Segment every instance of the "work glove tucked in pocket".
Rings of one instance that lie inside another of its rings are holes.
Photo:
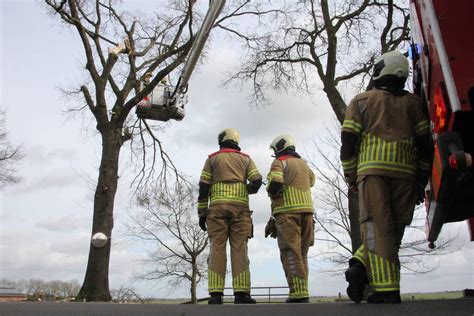
[[[271,216],[267,223],[265,229],[265,237],[266,239],[269,235],[272,238],[276,238],[277,236],[277,232],[275,222],[275,218]]]

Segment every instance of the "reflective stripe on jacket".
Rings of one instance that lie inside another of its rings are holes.
[[[312,199],[311,188],[314,184],[316,178],[304,159],[289,156],[285,156],[274,160],[267,178],[268,182],[267,190],[271,183],[272,182],[277,182],[283,184],[281,194],[271,197],[272,201],[272,213],[274,214],[290,212],[314,212]]]
[[[210,202],[209,206],[225,203],[235,203],[248,205],[248,198],[247,181],[253,181],[262,178],[252,159],[247,155],[237,150],[229,149],[223,149],[210,155],[207,159],[201,173],[200,182],[211,185],[210,196]],[[198,209],[203,209],[207,208],[208,200],[198,201]]]
[[[342,131],[357,135],[360,141],[358,149],[355,155],[341,161],[346,177],[366,175],[383,175],[401,178],[412,178],[416,177],[418,170],[430,169],[430,162],[419,158],[417,151],[415,140],[417,136],[429,133],[429,123],[423,111],[418,97],[411,93],[401,96],[396,96],[386,91],[374,89],[357,95],[348,106],[342,127]]]

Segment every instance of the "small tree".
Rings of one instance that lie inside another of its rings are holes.
[[[133,300],[138,301],[141,303],[145,303],[146,301],[142,298],[141,297],[134,288],[129,286],[123,285],[122,285],[117,289],[112,289],[111,292],[112,297],[114,302],[125,303],[133,301]]]
[[[57,298],[61,298],[74,297],[78,292],[80,288],[80,283],[76,280],[64,281],[58,280],[54,280],[46,281],[42,279],[33,279],[13,281],[5,279],[1,279],[0,282],[0,286],[14,287],[18,290],[27,295],[44,294],[48,294],[56,296]]]
[[[130,224],[127,229],[130,235],[138,239],[148,242],[151,248],[143,262],[145,270],[136,275],[138,279],[147,280],[167,280],[170,285],[175,287],[183,283],[188,283],[190,289],[191,303],[197,303],[196,289],[198,284],[206,275],[206,250],[208,242],[207,233],[202,231],[195,221],[196,199],[197,194],[195,188],[186,186],[182,184],[176,184],[172,191],[166,191],[155,188],[140,194],[137,201],[139,206],[137,213],[130,216]]]
[[[1,279],[0,280],[0,287],[5,287],[9,288],[13,287],[17,287],[17,282],[4,278],[3,278]],[[19,289],[17,290],[22,290],[20,289]]]
[[[24,156],[21,146],[13,145],[8,138],[8,134],[6,130],[5,123],[5,112],[0,110],[0,190],[8,184],[17,183],[20,179],[16,167],[18,163]]]

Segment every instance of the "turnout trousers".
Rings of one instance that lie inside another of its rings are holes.
[[[289,299],[309,298],[308,283],[308,263],[307,256],[309,248],[314,244],[313,213],[281,213],[274,216],[277,232],[277,237],[280,253],[280,257],[289,288]]]
[[[400,291],[400,263],[398,254],[405,228],[412,221],[416,198],[415,181],[413,180],[374,175],[358,177],[359,202],[362,245],[353,256],[363,263],[366,268],[369,282],[375,292],[394,291]]]
[[[249,238],[253,236],[253,226],[251,216],[252,213],[246,205],[231,204],[221,204],[209,207],[207,218],[207,225],[210,244],[210,251],[208,261],[208,289],[209,293],[224,291],[227,260],[226,253],[227,240],[230,244],[230,250],[232,273],[232,283],[234,292],[241,292],[250,293],[251,286],[247,243]]]

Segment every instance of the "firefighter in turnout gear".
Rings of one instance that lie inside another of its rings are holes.
[[[287,303],[309,303],[308,278],[308,267],[307,254],[309,249],[314,243],[313,207],[311,189],[315,181],[315,177],[308,165],[295,150],[295,143],[292,137],[288,135],[282,135],[274,139],[269,147],[274,151],[275,157],[268,175],[267,191],[271,199],[272,217],[266,227],[265,238],[269,235],[277,238],[281,260],[289,288],[289,297]]]
[[[234,129],[226,129],[217,136],[220,150],[208,156],[202,171],[199,184],[198,210],[199,218],[199,225],[204,231],[208,231],[210,243],[210,252],[208,262],[208,290],[210,294],[209,304],[222,304],[222,298],[225,284],[226,264],[226,246],[229,239],[232,269],[232,281],[235,298],[234,303],[239,304],[257,303],[250,295],[250,273],[247,247],[248,239],[253,237],[253,226],[248,201],[248,195],[257,193],[262,183],[262,177],[251,158],[240,151],[239,142],[239,133]]]
[[[341,140],[342,144],[340,155],[345,177],[350,189],[358,191],[359,201],[362,246],[358,249],[349,262],[349,269],[344,273],[349,284],[346,292],[352,300],[358,303],[362,300],[364,289],[367,282],[372,288],[373,292],[367,296],[367,303],[400,303],[400,263],[398,254],[405,227],[411,223],[415,205],[424,200],[424,189],[428,180],[430,168],[429,123],[422,109],[422,104],[417,96],[404,90],[409,68],[407,59],[399,52],[389,52],[379,57],[375,62],[373,73],[373,89],[357,95],[349,104],[342,127]]]

